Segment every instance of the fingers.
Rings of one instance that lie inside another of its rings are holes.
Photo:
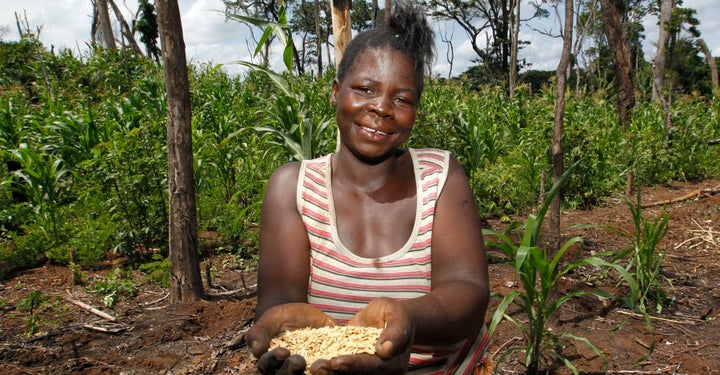
[[[304,374],[307,366],[306,361],[302,356],[298,355],[290,355],[284,362],[282,366],[276,374],[279,375],[299,375]]]
[[[268,350],[271,338],[268,332],[265,328],[261,326],[256,325],[251,327],[246,334],[246,340],[252,350],[254,356],[258,358],[264,353]]]
[[[342,374],[365,375],[396,374],[404,374],[407,370],[407,362],[406,358],[400,357],[395,357],[387,361],[383,360],[376,355],[364,354],[356,355],[344,355],[336,357],[329,360],[323,359],[315,361],[310,367],[310,373],[314,375],[338,375]]]
[[[307,367],[305,359],[299,355],[292,355],[288,349],[284,348],[277,348],[264,354],[258,358],[257,367],[261,374],[286,375],[299,375],[304,373]]]

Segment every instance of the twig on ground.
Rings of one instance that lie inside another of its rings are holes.
[[[715,343],[706,343],[695,347],[690,347],[680,352],[681,353],[686,353],[691,351],[696,352],[701,350],[705,348],[706,347],[715,345],[715,346],[719,345]]]
[[[494,361],[494,359],[497,355],[500,352],[506,347],[510,345],[513,342],[517,341],[522,340],[522,337],[519,337],[517,336],[512,338],[503,344],[497,349],[493,352],[490,358],[490,359]]]
[[[695,198],[695,199],[699,199],[703,196],[708,196],[716,194],[720,192],[720,188],[710,188],[708,189],[698,189],[680,197],[661,201],[657,202],[652,202],[641,204],[641,208],[646,208],[665,205],[672,204]]]
[[[164,296],[156,300],[148,302],[143,303],[143,305],[148,306],[148,305],[152,305],[160,302],[164,300],[169,297],[170,293],[166,293]]]
[[[676,374],[679,369],[681,364],[680,363],[672,365],[656,370],[652,371],[632,370],[608,370],[606,374],[627,374],[650,375],[657,375],[669,373]]]
[[[720,231],[714,231],[712,227],[708,226],[707,230],[698,223],[693,219],[694,224],[700,229],[694,230],[690,230],[690,232],[697,235],[686,240],[675,246],[675,250],[686,244],[694,241],[698,241],[690,246],[689,250],[702,244],[708,244],[716,247],[720,247]]]
[[[96,308],[82,302],[74,299],[69,296],[64,296],[65,300],[94,314],[107,320],[112,321],[117,321],[115,317]]]
[[[82,327],[89,330],[97,332],[114,334],[117,333],[124,332],[127,328],[122,326],[117,325],[109,326],[104,326],[87,324],[83,324]]]
[[[683,321],[657,317],[650,315],[649,318],[655,320],[681,324],[695,324],[695,321],[689,320]],[[632,316],[638,318],[644,318],[644,316],[640,314],[632,312],[630,312],[622,310],[615,310],[619,313],[626,315]]]

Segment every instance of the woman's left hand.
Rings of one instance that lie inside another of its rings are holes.
[[[343,355],[330,359],[319,360],[311,364],[310,372],[315,375],[360,374],[404,374],[407,370],[412,345],[414,337],[414,326],[408,313],[399,301],[387,298],[381,298],[372,301],[349,321],[348,325],[384,328],[375,346],[376,354]]]

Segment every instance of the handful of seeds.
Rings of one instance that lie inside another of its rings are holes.
[[[318,359],[329,359],[341,355],[350,355],[366,353],[371,354],[375,353],[375,345],[383,329],[371,327],[349,326],[333,326],[317,328],[305,328],[286,332],[271,340],[270,345],[270,350],[279,347],[287,348],[292,354],[297,354],[305,358],[308,367]]]

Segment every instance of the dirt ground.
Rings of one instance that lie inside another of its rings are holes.
[[[206,301],[183,307],[168,305],[168,291],[149,284],[140,285],[136,298],[119,302],[113,310],[104,309],[94,294],[82,285],[73,286],[68,267],[47,266],[22,272],[0,281],[0,374],[255,374],[253,358],[242,340],[242,332],[250,325],[255,303],[255,274],[224,267],[222,258],[206,259],[216,271],[211,286],[205,288],[210,296]],[[645,208],[642,215],[651,219],[666,212],[670,216],[669,231],[658,247],[668,250],[663,272],[666,291],[674,301],[652,320],[656,335],[655,351],[647,357],[653,338],[643,319],[618,303],[605,303],[595,297],[586,296],[566,303],[549,327],[556,333],[569,332],[586,338],[605,353],[608,363],[606,369],[601,358],[581,344],[562,349],[583,374],[720,374],[720,194],[695,194],[692,198],[669,204]],[[624,249],[631,244],[628,239],[597,227],[571,228],[577,224],[607,225],[632,229],[632,219],[628,208],[618,196],[605,206],[588,211],[564,212],[561,218],[564,237],[583,236],[585,245],[567,254],[567,260],[603,251]],[[646,204],[684,197],[700,189],[720,189],[720,179],[696,183],[679,183],[669,186],[642,188],[642,202]],[[585,267],[562,279],[561,291],[601,287],[614,288],[616,278],[601,270]],[[25,335],[30,314],[17,306],[35,290],[50,298],[50,307],[38,313],[41,331],[32,337]],[[496,360],[507,347],[521,343],[521,331],[505,320],[492,338],[488,354]],[[492,292],[505,294],[515,287],[512,267],[494,260],[490,265]],[[499,374],[523,373],[522,359],[512,357],[495,367]],[[113,268],[84,272],[89,277],[102,277]],[[88,311],[90,306],[109,313],[114,321]],[[488,225],[496,231],[504,227],[499,220],[487,220]],[[488,322],[500,298],[491,299]],[[564,375],[570,371],[561,367],[547,372]],[[497,259],[499,252],[490,251],[491,258]],[[89,306],[81,307],[69,300],[82,302]],[[143,274],[136,272],[137,281],[143,280]]]

